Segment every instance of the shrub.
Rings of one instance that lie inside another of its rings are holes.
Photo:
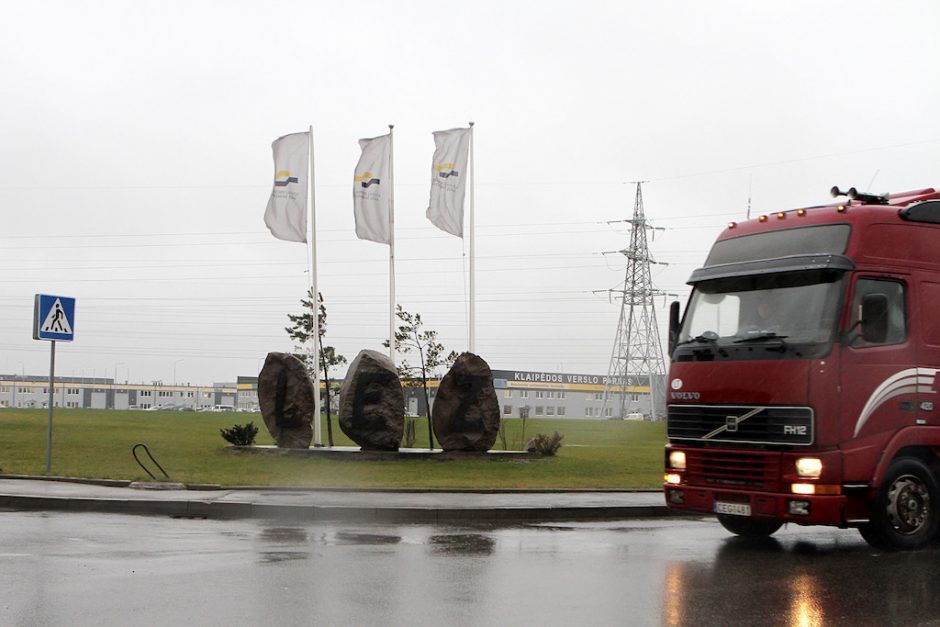
[[[237,446],[252,446],[259,431],[258,427],[254,426],[253,421],[245,425],[233,425],[233,427],[220,429],[220,433],[225,440],[230,443]]]
[[[554,456],[561,445],[564,436],[556,431],[551,435],[537,434],[534,438],[534,443],[536,451],[543,456]]]

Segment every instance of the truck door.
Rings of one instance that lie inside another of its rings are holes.
[[[936,376],[940,370],[940,316],[934,312],[940,312],[940,283],[924,280],[917,284],[919,312],[924,313],[919,319],[918,329],[921,339],[919,346],[920,353],[918,365],[926,371],[924,374],[918,402],[918,418],[924,424],[935,425],[940,424],[940,398],[937,398],[937,391],[940,391],[940,382],[936,382]],[[931,373],[935,376],[934,384],[926,388]]]
[[[843,342],[843,358],[841,362],[841,400],[840,440],[847,443],[844,447],[845,481],[866,481],[870,479],[872,459],[878,456],[885,441],[884,435],[902,426],[917,424],[917,370],[916,355],[909,332],[908,279],[902,276],[871,276],[857,275],[851,287],[849,295],[850,310]],[[887,298],[887,332],[883,342],[867,340],[861,334],[860,315],[863,298],[871,294],[881,294]]]

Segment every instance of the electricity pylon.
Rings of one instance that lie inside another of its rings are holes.
[[[655,261],[651,258],[647,243],[647,232],[653,229],[645,219],[641,187],[641,182],[637,182],[633,219],[624,221],[631,225],[629,248],[615,252],[625,255],[627,261],[626,274],[622,289],[608,291],[621,300],[621,312],[612,352],[604,394],[604,416],[608,417],[608,408],[612,408],[609,417],[626,418],[627,414],[639,410],[652,420],[663,415],[665,398],[665,366],[657,323],[654,302],[655,296],[666,296],[665,292],[655,289],[652,282],[650,267]],[[635,389],[648,386],[650,391],[648,406],[644,407],[627,401]]]

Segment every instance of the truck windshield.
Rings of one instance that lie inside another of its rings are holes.
[[[808,357],[827,353],[835,333],[842,290],[842,272],[829,270],[814,271],[725,278],[699,282],[695,285],[678,339],[677,347],[690,346],[725,347],[718,352],[720,358],[740,358],[739,351],[728,349],[761,343],[772,345],[779,356]],[[749,358],[756,358],[751,350]]]

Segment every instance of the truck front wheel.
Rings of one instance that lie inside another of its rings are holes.
[[[936,534],[938,527],[938,508],[940,504],[940,489],[935,478],[928,467],[919,459],[909,457],[895,460],[888,469],[883,482],[872,504],[870,521],[859,528],[860,533],[867,542],[877,548],[892,550],[912,550],[921,548],[929,544]]]
[[[774,520],[762,519],[722,514],[717,515],[718,520],[723,527],[730,532],[739,536],[751,538],[757,538],[768,537],[778,530],[782,526],[782,522]]]

